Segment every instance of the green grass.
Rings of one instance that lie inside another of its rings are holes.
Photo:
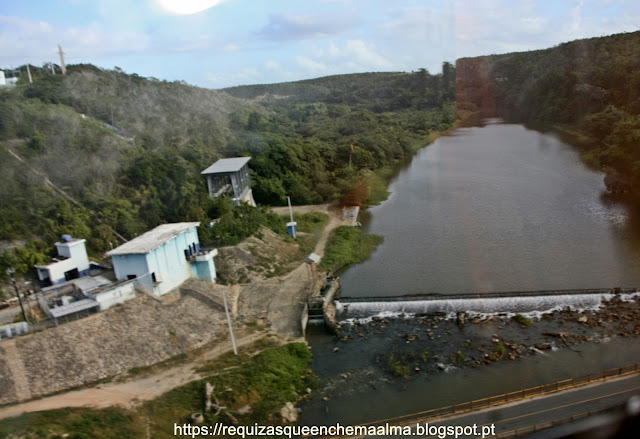
[[[321,232],[324,228],[328,220],[328,215],[322,212],[310,212],[303,214],[294,214],[294,219],[297,223],[297,227],[298,231],[308,233],[312,233]],[[287,217],[287,223],[289,218]]]
[[[68,439],[134,439],[145,437],[144,424],[138,414],[118,408],[112,408],[97,410],[82,408],[67,408],[26,414],[17,417],[0,420],[0,439],[17,437],[37,439],[42,438],[60,438],[65,434],[69,434]]]
[[[456,354],[452,354],[450,357],[450,360],[452,364],[457,364],[462,363],[465,359],[466,358],[464,354],[460,351],[459,350]]]
[[[503,356],[506,354],[507,350],[503,343],[502,342],[498,342],[494,349],[494,350],[498,355]]]
[[[396,377],[403,378],[407,379],[411,377],[410,369],[409,365],[404,363],[405,358],[398,358],[392,353],[387,360],[387,368],[392,375]]]
[[[348,226],[341,226],[334,230],[328,240],[325,254],[320,263],[320,268],[325,270],[334,271],[347,266],[364,261],[377,246],[382,241],[382,237],[363,233],[360,229]]]
[[[390,193],[387,189],[390,178],[394,175],[394,169],[390,166],[385,166],[369,174],[367,179],[370,186],[370,193],[365,205],[369,206],[374,206],[380,204],[387,199]]]
[[[210,382],[215,388],[214,392],[221,405],[234,411],[249,403],[252,412],[244,415],[234,414],[241,424],[248,425],[253,423],[272,424],[280,422],[278,412],[288,402],[297,402],[301,393],[314,382],[309,379],[308,366],[312,357],[309,349],[304,343],[293,343],[265,350],[252,357],[245,354],[240,358],[228,354],[211,363],[208,368],[213,374],[227,369],[223,372],[174,390],[146,404],[144,410],[152,421],[152,438],[173,438],[173,422],[187,422],[192,412],[203,412],[205,382]],[[206,413],[205,422],[211,424],[218,422],[230,423],[230,419],[222,413],[215,417],[213,413]]]
[[[513,320],[514,320],[518,323],[525,326],[529,326],[533,324],[533,321],[529,318],[520,314],[516,314],[513,318]]]

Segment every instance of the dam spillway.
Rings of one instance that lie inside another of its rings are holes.
[[[625,301],[640,297],[640,287],[630,288],[563,290],[507,292],[476,294],[440,295],[433,294],[409,296],[375,297],[363,298],[345,297],[335,300],[338,321],[353,319],[364,319],[376,316],[384,317],[404,314],[417,315],[437,314],[454,315],[459,312],[464,312],[470,315],[508,315],[521,314],[534,317],[566,308],[576,311],[594,310],[599,308],[602,304],[615,298]]]

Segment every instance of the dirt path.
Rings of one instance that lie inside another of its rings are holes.
[[[68,407],[82,407],[105,408],[111,406],[135,407],[141,403],[155,398],[175,388],[194,380],[203,378],[194,370],[205,361],[209,361],[231,350],[231,343],[227,340],[210,349],[200,356],[182,364],[125,381],[99,385],[10,406],[0,408],[0,419],[19,415],[24,413]],[[308,267],[303,263],[294,270],[278,279],[277,284],[278,291],[268,305],[267,315],[273,331],[287,339],[294,339],[302,336],[300,320],[302,309],[310,293]],[[329,220],[319,239],[314,252],[320,256],[324,255],[325,246],[330,232],[340,225],[352,225],[353,218],[343,219],[341,209],[331,208],[328,204],[314,206],[297,206],[293,208],[295,213],[303,213],[315,211],[323,212],[329,214]],[[265,336],[266,332],[236,334],[236,342],[239,347],[248,345]],[[273,209],[280,214],[288,214],[288,207]],[[274,279],[267,281],[275,285]]]
[[[16,416],[29,412],[57,409],[64,407],[81,407],[104,408],[112,406],[121,406],[127,408],[132,408],[141,403],[155,398],[177,387],[202,378],[195,370],[206,361],[210,361],[232,350],[230,341],[226,340],[188,362],[137,378],[122,382],[103,384],[88,388],[68,392],[23,403],[0,408],[0,419]],[[253,343],[266,335],[266,331],[240,335],[236,337],[237,346],[242,347]]]
[[[303,263],[294,270],[282,277],[278,292],[269,304],[267,316],[273,331],[286,338],[296,338],[302,336],[301,317],[305,304],[312,291],[310,284],[311,274],[308,265]],[[294,213],[322,212],[328,214],[329,218],[327,224],[321,234],[314,250],[317,255],[323,257],[328,238],[331,232],[336,228],[343,225],[351,225],[355,222],[355,218],[342,219],[342,209],[326,205],[298,206],[293,207]],[[288,207],[272,209],[282,215],[288,213]]]
[[[338,227],[344,225],[353,225],[356,219],[354,218],[342,218],[342,212],[341,208],[328,204],[322,204],[320,205],[314,205],[294,206],[292,207],[294,214],[301,214],[313,212],[321,212],[327,214],[329,217],[327,224],[322,232],[313,252],[323,257],[328,237],[333,230]],[[272,208],[274,212],[280,215],[287,215],[289,212],[289,208],[285,206]],[[285,276],[285,278],[293,273],[293,272]]]

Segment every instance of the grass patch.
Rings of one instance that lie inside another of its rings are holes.
[[[233,411],[248,404],[251,406],[251,413],[234,415],[242,425],[249,425],[255,422],[271,425],[280,423],[279,410],[288,402],[296,402],[307,387],[311,387],[315,381],[309,378],[308,366],[311,360],[310,349],[304,343],[293,343],[263,351],[251,358],[246,354],[239,358],[232,355],[226,355],[210,364],[211,369],[220,370],[226,368],[225,372],[187,385],[172,391],[146,404],[144,410],[152,421],[151,432],[154,438],[173,438],[173,422],[186,422],[193,412],[203,412],[205,382],[210,382],[215,388],[214,392],[221,405]],[[206,413],[204,423],[211,424],[216,422],[231,423],[229,418],[223,412],[216,416],[212,413]],[[238,366],[230,370],[230,366]]]
[[[529,318],[520,314],[516,314],[513,318],[513,320],[514,320],[518,323],[525,326],[529,326],[533,324],[533,321]]]
[[[17,417],[0,420],[0,438],[55,438],[61,438],[64,434],[68,434],[68,439],[115,439],[120,438],[125,439],[129,438],[134,439],[145,437],[144,423],[138,414],[118,408],[112,408],[97,410],[82,408],[67,408],[55,410],[45,411],[25,414]]]
[[[450,360],[452,364],[457,364],[462,363],[465,359],[466,358],[464,354],[460,351],[459,350],[456,354],[452,354],[450,357]]]
[[[324,228],[328,220],[328,215],[322,212],[310,212],[303,214],[294,214],[294,219],[297,223],[297,230],[301,232],[312,233],[321,232]],[[288,217],[286,217],[286,218],[288,223]]]
[[[320,268],[324,270],[334,271],[347,266],[364,261],[383,239],[380,236],[363,233],[360,229],[348,226],[341,226],[334,230],[328,240],[325,254],[320,263]]]
[[[370,194],[366,201],[366,206],[373,206],[378,205],[387,199],[390,193],[387,189],[390,178],[394,175],[394,169],[390,166],[385,166],[385,167],[378,169],[367,176],[370,188]]]
[[[495,352],[502,357],[503,356],[506,354],[507,350],[503,343],[501,342],[497,342],[499,343],[495,346],[494,351]]]
[[[391,354],[387,361],[387,368],[392,375],[396,377],[403,378],[407,379],[411,377],[410,369],[409,365],[405,364],[402,360],[396,357],[395,354]]]

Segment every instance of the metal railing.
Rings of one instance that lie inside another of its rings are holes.
[[[571,422],[587,418],[594,415],[603,413],[611,409],[611,407],[607,407],[605,408],[597,409],[561,418],[516,429],[496,434],[488,437],[490,439],[518,437],[531,434],[535,432]]]

